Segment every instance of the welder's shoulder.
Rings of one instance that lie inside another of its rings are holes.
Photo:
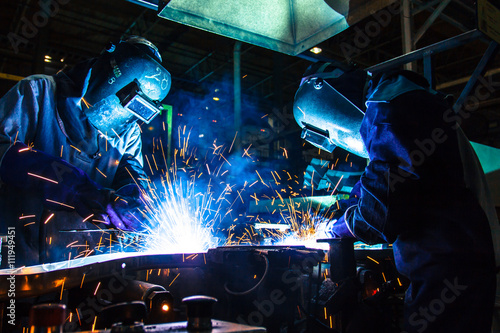
[[[419,81],[418,83],[404,75],[399,75],[394,75],[385,78],[373,84],[368,94],[366,103],[367,107],[373,103],[389,103],[397,97],[409,92],[416,91],[427,91],[428,87],[422,86]]]
[[[37,75],[32,75],[25,78],[20,81],[16,86],[19,94],[26,94],[31,93],[36,96],[42,96],[50,92],[54,92],[56,88],[56,84],[54,79],[51,75],[35,74]]]

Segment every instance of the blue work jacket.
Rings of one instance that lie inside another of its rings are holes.
[[[136,123],[118,138],[108,139],[95,130],[87,120],[81,106],[81,100],[86,91],[93,59],[80,64],[68,72],[61,72],[54,76],[36,75],[25,78],[13,87],[0,101],[0,163],[5,163],[2,158],[14,141],[20,141],[48,154],[62,159],[85,172],[91,179],[103,187],[116,189],[139,180],[143,181],[147,178],[142,169],[142,146],[139,127]],[[6,235],[9,227],[15,227],[16,253],[15,267],[65,260],[86,255],[106,252],[116,241],[105,225],[82,222],[82,218],[76,212],[50,211],[44,207],[43,198],[35,191],[29,191],[0,184],[0,234]],[[2,266],[7,264],[5,259]]]

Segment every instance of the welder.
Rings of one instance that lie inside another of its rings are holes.
[[[0,234],[6,234],[8,228],[15,227],[15,266],[32,265],[71,259],[80,256],[104,252],[111,242],[111,234],[102,231],[113,230],[132,232],[143,231],[148,221],[144,215],[147,203],[147,178],[143,170],[142,149],[139,123],[149,123],[161,110],[160,103],[170,90],[171,78],[169,72],[162,66],[160,53],[155,45],[146,39],[138,36],[131,36],[113,43],[109,43],[99,56],[75,65],[72,69],[60,72],[55,75],[33,75],[22,80],[0,99]]]
[[[415,72],[398,70],[372,76],[364,70],[317,62],[309,67],[295,96],[294,115],[297,122],[302,128],[302,137],[314,145],[331,152],[336,145],[357,155],[369,158],[369,162],[360,179],[358,197],[339,219],[328,221],[328,236],[334,238],[355,238],[368,244],[385,243],[393,244],[395,262],[399,272],[409,278],[410,284],[405,296],[405,332],[490,332],[495,299],[496,281],[496,269],[499,265],[499,225],[481,166],[452,109],[450,98],[430,88],[427,80]]]

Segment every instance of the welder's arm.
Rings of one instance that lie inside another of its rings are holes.
[[[344,218],[349,228],[357,238],[369,244],[394,242],[399,234],[411,228],[419,210],[420,187],[422,183],[421,165],[411,156],[418,148],[414,139],[420,137],[431,137],[432,130],[436,127],[436,121],[431,117],[425,118],[419,103],[423,96],[413,99],[407,94],[387,103],[373,103],[368,106],[360,131],[370,156],[370,161],[361,178],[360,200],[356,206],[345,213]]]
[[[130,230],[141,231],[147,230],[148,226],[146,217],[147,207],[147,191],[148,187],[147,180],[147,176],[143,169],[142,143],[138,126],[134,126],[121,138],[127,142],[127,147],[126,151],[122,157],[112,184],[112,188],[116,189],[116,193],[122,199],[112,203],[115,214],[114,219],[116,220],[115,225],[118,224],[122,226],[121,228]]]
[[[108,211],[112,223],[119,228],[125,230],[139,232],[147,232],[150,226],[146,217],[148,213],[146,192],[135,184],[128,184],[116,191],[117,198],[118,199],[110,203]]]
[[[5,153],[14,141],[29,142],[34,138],[38,122],[38,116],[39,110],[43,107],[44,99],[51,93],[50,88],[50,83],[46,80],[34,80],[24,79],[19,82],[0,99],[0,161]]]
[[[372,244],[389,242],[385,229],[387,224],[388,208],[386,203],[388,199],[387,194],[388,189],[384,186],[387,182],[382,179],[380,179],[382,175],[372,171],[378,167],[371,162],[366,169],[361,179],[361,189],[360,198],[357,204],[349,208],[339,220],[343,222],[345,228],[358,239],[368,244]]]
[[[112,190],[103,188],[91,180],[86,173],[61,159],[33,149],[18,141],[5,152],[0,165],[0,179],[6,185],[39,193],[45,200],[44,204],[48,209],[70,211],[74,210],[85,219],[110,223],[107,217],[107,205],[116,198]]]
[[[343,199],[338,201],[335,205],[337,209],[335,216],[334,214],[335,219],[331,219],[327,222],[325,228],[324,226],[326,236],[330,238],[351,238],[355,237],[349,226],[345,221],[344,216],[348,210],[352,210],[359,202],[361,184],[359,180],[355,185],[351,191],[348,199]]]
[[[137,185],[141,189],[147,189],[147,176],[143,169],[144,163],[143,164],[142,145],[141,134],[138,125],[133,125],[129,131],[122,136],[122,140],[127,143],[126,149],[121,159],[112,184],[111,187],[117,190],[127,185],[133,184]]]
[[[355,236],[351,230],[350,229],[344,218],[344,216],[342,216],[337,220],[329,221],[325,228],[325,234],[326,234],[328,238],[355,238]]]

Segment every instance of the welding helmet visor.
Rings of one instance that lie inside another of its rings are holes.
[[[328,63],[320,64],[318,63],[304,75],[300,86],[295,95],[293,111],[295,119],[302,129],[301,137],[316,147],[331,152],[337,146],[361,157],[369,157],[359,131],[364,114],[362,110],[364,88],[366,80],[366,72],[357,70],[349,72],[339,68],[330,69]]]
[[[102,133],[110,137],[116,136],[123,132],[133,123],[139,119],[148,124],[161,110],[161,102],[167,95],[171,85],[171,75],[161,64],[161,57],[156,47],[146,39],[134,36],[109,45],[96,61],[92,67],[88,85],[83,101],[85,111],[89,122]]]

